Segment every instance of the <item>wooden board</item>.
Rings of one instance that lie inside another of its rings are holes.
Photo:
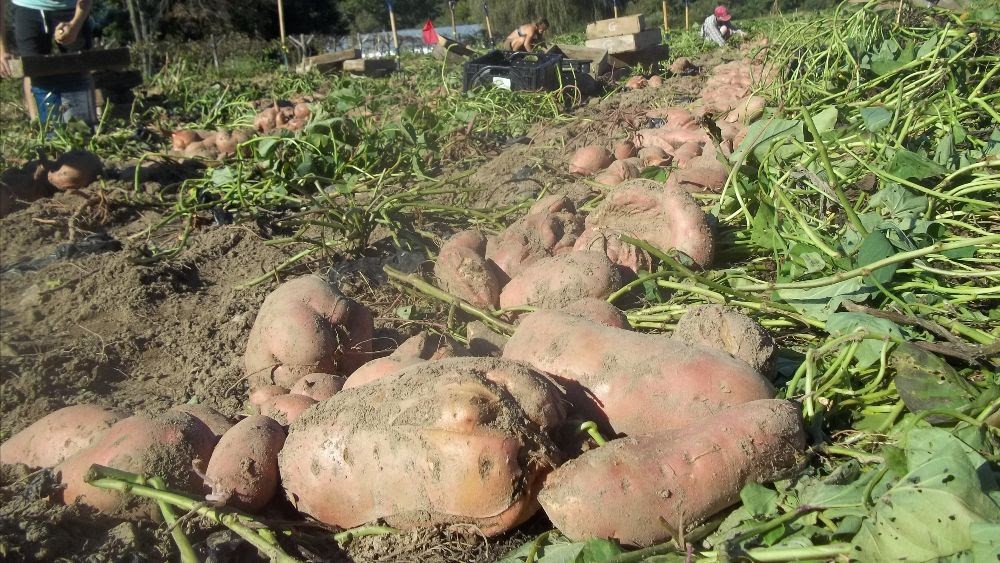
[[[651,68],[653,72],[658,72],[659,63],[669,58],[670,53],[668,45],[661,45],[648,47],[640,51],[614,54],[608,57],[609,64],[614,69],[630,68],[637,65],[641,65],[647,68]]]
[[[598,39],[639,33],[647,29],[645,25],[644,16],[640,14],[629,16],[602,20],[588,24],[586,31],[586,35],[587,39]]]
[[[357,74],[376,77],[388,75],[398,69],[398,61],[395,59],[352,59],[344,62],[343,66],[344,70],[353,74]]]
[[[37,77],[76,73],[110,69],[118,69],[128,67],[131,63],[130,52],[128,48],[90,50],[77,53],[26,56],[9,60],[12,78]]]
[[[589,47],[607,50],[609,54],[639,51],[652,46],[660,44],[662,40],[662,35],[660,29],[652,29],[633,34],[600,39],[590,39],[586,41],[586,46]]]
[[[433,48],[432,53],[436,58],[445,60],[450,63],[458,64],[463,63],[470,57],[475,56],[475,52],[464,45],[444,36],[439,35],[438,43]]]
[[[331,53],[327,53],[305,58],[298,69],[303,72],[315,69],[322,73],[329,73],[341,70],[345,61],[355,59],[360,59],[362,54],[360,49],[349,49]]]
[[[555,44],[545,52],[550,53],[563,54],[567,59],[582,60],[591,60],[590,74],[596,77],[606,73],[610,68],[607,50],[585,47],[577,45]]]

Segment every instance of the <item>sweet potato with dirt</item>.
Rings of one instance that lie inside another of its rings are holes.
[[[674,150],[687,143],[703,144],[710,141],[708,134],[699,128],[690,129],[686,128],[673,128],[663,127],[651,129],[640,129],[635,134],[635,143],[639,148],[652,147],[659,147],[675,155]]]
[[[212,407],[202,404],[186,404],[172,407],[170,410],[172,410],[186,413],[198,419],[208,427],[217,441],[233,426],[233,422],[227,417]]]
[[[60,499],[65,504],[80,503],[94,508],[101,512],[132,518],[151,518],[160,511],[154,502],[107,489],[96,488],[84,481],[91,465],[96,464],[134,473],[161,476],[170,487],[193,493],[205,492],[204,484],[198,472],[205,469],[216,442],[211,430],[201,421],[185,412],[168,411],[156,417],[134,416],[118,421],[91,446],[78,452],[55,467],[54,471],[64,486]]]
[[[49,184],[60,190],[70,190],[79,189],[89,186],[103,170],[103,163],[96,155],[88,151],[80,149],[74,149],[65,153],[50,165],[47,178]]]
[[[318,276],[309,275],[284,282],[268,295],[260,309],[250,333],[244,358],[244,366],[252,390],[269,384],[289,388],[302,377],[311,373],[349,374],[370,359],[372,349],[373,317],[367,308],[346,297],[335,287]]]
[[[604,299],[587,297],[576,300],[561,308],[562,312],[569,315],[586,319],[607,326],[622,329],[632,329],[624,312]]]
[[[121,411],[91,404],[82,404],[62,408],[43,417],[12,436],[0,445],[0,464],[22,463],[31,467],[46,468],[55,466],[64,460],[89,447],[102,437],[113,424],[126,416]]]
[[[354,372],[346,381],[343,388],[348,389],[360,386],[393,374],[407,367],[420,363],[447,358],[469,356],[469,351],[449,337],[426,331],[422,331],[404,342],[387,357],[377,359],[367,363]]]
[[[569,172],[573,174],[588,175],[595,173],[607,167],[613,162],[614,158],[612,154],[604,147],[596,145],[587,145],[576,150],[570,159],[569,164]]]
[[[506,277],[497,266],[485,257],[487,240],[484,234],[477,230],[468,230],[455,234],[442,246],[434,267],[434,272],[442,289],[478,307],[487,308],[495,308],[498,303],[501,288]]]
[[[775,375],[777,346],[770,332],[754,320],[735,309],[721,305],[710,304],[691,307],[679,319],[672,335],[673,338],[692,344],[699,344],[727,352],[734,357],[743,361],[765,376],[772,379]]]
[[[504,308],[518,307],[523,305],[549,309],[557,309],[581,298],[588,297],[603,299],[622,287],[622,278],[617,266],[602,252],[583,250],[541,259],[526,268],[505,286],[500,296],[500,305]]]
[[[678,170],[671,174],[669,183],[674,184],[692,193],[705,192],[719,192],[724,186],[729,174],[726,166],[712,155],[705,154],[690,159]]]
[[[314,407],[292,425],[278,460],[285,493],[296,509],[327,524],[348,528],[381,519],[390,525],[404,529],[450,523],[474,524],[487,536],[495,536],[527,520],[538,509],[536,494],[544,476],[561,460],[547,433],[565,420],[558,389],[547,378],[518,363],[490,358],[454,358],[414,365],[396,375],[345,391]]]
[[[260,411],[261,415],[271,418],[283,425],[288,425],[292,423],[297,419],[310,407],[319,402],[314,399],[306,395],[288,393],[288,394],[277,395],[267,400],[260,405]]]
[[[213,452],[205,473],[205,481],[212,491],[213,500],[222,501],[241,510],[257,511],[271,501],[278,489],[279,476],[277,459],[286,437],[284,428],[273,419],[258,415],[245,418],[224,434]]]
[[[322,401],[331,397],[342,389],[346,381],[346,377],[333,375],[324,373],[312,373],[301,378],[293,385],[289,391],[292,394],[304,395],[311,398],[316,401]]]
[[[578,238],[575,245],[576,250],[595,250],[604,252],[615,263],[635,271],[648,265],[649,260],[640,249],[621,240],[621,236],[644,240],[663,251],[675,249],[687,255],[700,267],[706,267],[711,263],[714,253],[714,235],[707,217],[690,194],[678,187],[665,186],[651,180],[635,179],[624,183],[608,195],[586,219],[586,229]]]
[[[486,256],[491,260],[511,279],[532,263],[544,257],[572,251],[574,244],[584,227],[584,218],[576,212],[575,206],[567,197],[559,195],[551,195],[538,200],[529,210],[526,215],[509,226],[495,241],[488,244]]]
[[[0,174],[0,217],[5,216],[21,206],[21,202],[29,202],[53,195],[54,190],[48,183],[47,176],[49,163],[41,161],[33,161],[20,168],[16,167],[5,170]]]
[[[792,402],[780,400],[760,400],[737,406],[697,421],[689,426],[655,434],[619,439],[584,454],[560,467],[549,476],[539,496],[543,508],[555,526],[572,539],[579,540],[593,537],[614,538],[627,545],[644,546],[662,542],[704,522],[717,513],[739,501],[740,488],[749,483],[772,481],[795,465],[796,457],[805,448],[805,437],[799,408]]]
[[[504,350],[503,357],[522,362],[554,377],[564,385],[575,414],[597,423],[610,436],[643,434],[685,426],[737,404],[773,397],[774,389],[764,377],[746,364],[720,351],[688,344],[664,335],[644,334],[610,327],[560,312],[544,310],[532,313],[523,318]]]
[[[248,399],[250,404],[259,407],[269,400],[276,396],[287,394],[291,391],[289,388],[273,385],[264,385],[250,390]]]
[[[637,149],[634,143],[630,140],[624,140],[616,143],[613,150],[614,156],[616,160],[623,160],[635,157],[637,153]]]

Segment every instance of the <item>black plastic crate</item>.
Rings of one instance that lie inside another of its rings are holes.
[[[553,91],[559,89],[561,76],[563,56],[559,54],[530,53],[495,50],[463,64],[463,92],[479,86],[495,86],[511,90],[530,91]]]
[[[577,76],[590,73],[590,67],[592,61],[588,60],[564,58],[561,62],[561,69],[564,75]]]

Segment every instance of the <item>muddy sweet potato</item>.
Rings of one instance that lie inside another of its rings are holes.
[[[195,417],[205,424],[210,430],[217,440],[229,430],[233,426],[233,422],[227,417],[215,409],[209,406],[201,404],[185,404],[172,407],[171,410],[183,412]]]
[[[581,298],[588,297],[604,299],[622,286],[621,274],[605,253],[583,250],[559,255],[538,260],[515,277],[505,286],[500,296],[500,307],[507,308],[527,305],[547,309],[557,309]]]
[[[596,145],[588,145],[576,150],[570,159],[569,164],[569,172],[573,174],[586,175],[592,174],[605,168],[611,164],[613,160],[613,156],[606,148]]]
[[[324,373],[312,373],[301,378],[293,385],[289,391],[292,394],[304,395],[318,402],[328,399],[342,389],[346,381],[346,377],[333,375]]]
[[[719,192],[724,186],[729,174],[726,166],[712,155],[705,155],[690,158],[682,167],[670,176],[669,183],[673,183],[689,192]]]
[[[637,153],[637,149],[634,143],[630,139],[617,142],[614,146],[614,156],[616,160],[622,160],[634,157]]]
[[[333,286],[318,276],[308,275],[285,282],[269,294],[260,308],[250,334],[244,359],[244,367],[252,389],[271,384],[289,388],[302,377],[311,373],[348,374],[370,359],[372,347],[373,317],[367,308],[344,296]]]
[[[307,409],[318,402],[310,396],[289,393],[275,396],[263,402],[260,406],[260,413],[264,416],[271,418],[283,425],[289,425],[302,415]]]
[[[607,326],[622,329],[632,329],[624,312],[604,299],[600,299],[587,297],[579,299],[570,303],[560,310],[564,313],[573,316],[583,318]]]
[[[799,408],[792,402],[780,400],[760,400],[737,406],[673,431],[616,440],[588,452],[562,466],[549,476],[539,497],[546,514],[563,533],[577,541],[591,537],[614,538],[627,545],[646,546],[677,536],[738,501],[741,488],[748,483],[772,481],[795,464],[796,457],[805,448],[805,437]]]
[[[535,261],[545,257],[571,251],[578,236],[584,227],[584,217],[576,212],[575,206],[567,197],[559,195],[550,195],[538,200],[529,210],[526,215],[512,224],[493,242],[487,246],[487,258],[491,260],[510,278],[514,277],[523,269]]]
[[[379,519],[402,529],[449,523],[471,523],[491,537],[522,523],[538,509],[536,495],[542,479],[561,459],[547,434],[565,419],[557,388],[548,379],[522,365],[500,359],[478,358],[453,358],[411,366],[397,375],[344,391],[314,407],[293,424],[278,460],[285,493],[296,509],[327,524],[348,528]]]
[[[455,234],[442,246],[434,267],[434,272],[442,289],[478,307],[493,308],[497,306],[501,288],[506,277],[493,262],[485,257],[487,240],[484,234],[476,230],[468,230]]]
[[[50,165],[48,176],[48,183],[60,190],[70,190],[79,189],[89,186],[103,170],[103,163],[96,155],[88,151],[80,149],[74,149],[65,153]]]
[[[55,467],[54,471],[64,486],[59,499],[65,504],[80,503],[94,508],[102,512],[132,518],[149,518],[160,512],[155,503],[107,489],[96,488],[84,481],[91,465],[97,464],[139,474],[162,476],[170,487],[194,493],[206,491],[201,478],[195,470],[195,463],[203,471],[210,457],[216,441],[210,429],[198,419],[186,413],[175,411],[168,411],[156,417],[134,416],[118,421],[91,446],[78,452]]]
[[[447,358],[469,356],[469,351],[449,337],[425,331],[422,331],[404,342],[388,356],[371,361],[362,366],[351,375],[344,384],[344,389],[357,387],[396,373],[407,367],[420,363]]]
[[[650,180],[636,179],[625,182],[609,195],[586,219],[586,229],[577,240],[575,246],[577,250],[602,250],[615,263],[636,271],[648,265],[648,260],[638,248],[620,240],[621,235],[646,241],[662,250],[676,249],[690,257],[697,265],[704,267],[710,264],[714,253],[714,235],[707,217],[690,194],[681,188],[662,185]]]
[[[702,345],[727,352],[734,357],[743,361],[768,378],[774,378],[777,346],[771,334],[760,324],[737,310],[726,306],[710,304],[696,306],[689,309],[681,316],[671,337],[685,342]]]
[[[0,446],[0,464],[22,463],[31,467],[52,467],[82,450],[94,444],[116,422],[125,417],[121,411],[97,405],[83,404],[61,408],[47,415],[12,436]]]
[[[279,475],[277,458],[286,438],[285,431],[279,423],[265,416],[249,416],[233,426],[222,438],[214,450],[205,473],[205,482],[211,489],[214,497],[240,509],[251,511],[257,511],[271,501],[278,489]]]
[[[774,389],[765,378],[747,365],[719,351],[678,341],[663,335],[646,334],[613,328],[556,311],[537,311],[524,317],[504,349],[503,358],[522,362],[554,377],[564,385],[575,414],[596,422],[607,435],[635,435],[681,427],[741,403],[773,397]]]
[[[273,385],[264,385],[253,389],[250,391],[248,399],[250,404],[259,407],[266,402],[276,396],[287,394],[290,392],[289,388]]]

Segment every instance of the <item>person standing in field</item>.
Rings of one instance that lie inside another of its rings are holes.
[[[733,34],[745,35],[745,31],[739,30],[731,20],[731,16],[725,6],[720,5],[715,8],[714,13],[705,19],[701,28],[701,36],[707,40],[715,43],[719,46],[723,46]]]
[[[92,0],[11,0],[16,52],[21,56],[53,54],[54,44],[59,53],[77,52],[92,48],[92,30],[89,18]],[[91,125],[95,122],[96,115],[93,94],[93,81],[89,73],[73,73],[24,79],[26,105],[31,116],[42,121],[79,119]],[[0,39],[0,77],[7,78],[11,76],[10,60],[13,56],[6,50],[5,37]],[[0,9],[0,29],[5,29],[5,10]],[[62,111],[61,115],[52,113]]]
[[[516,29],[505,39],[503,44],[504,48],[513,51],[531,51],[537,42],[541,40],[543,34],[549,27],[549,22],[543,18],[532,23],[528,23],[520,26]]]

